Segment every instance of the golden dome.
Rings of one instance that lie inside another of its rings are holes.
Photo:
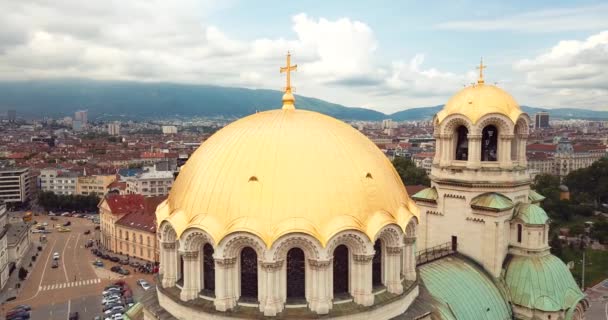
[[[361,231],[373,239],[381,228],[393,222],[404,229],[412,216],[417,214],[417,209],[408,196],[400,178],[387,158],[369,139],[347,124],[322,114],[303,110],[282,109],[258,113],[239,120],[223,128],[202,144],[182,168],[167,200],[159,206],[156,213],[158,222],[169,221],[179,237],[189,227],[199,228],[208,232],[216,244],[228,234],[239,231],[250,232],[260,237],[269,247],[280,237],[288,233],[301,232],[316,237],[324,247],[333,234],[349,229]]]
[[[520,115],[523,113],[519,106],[512,96],[505,91],[493,85],[484,84],[482,80],[481,82],[463,89],[451,98],[437,115],[437,119],[440,123],[447,117],[454,114],[460,114],[468,118],[472,123],[476,123],[479,119],[488,114],[495,113],[502,114],[509,118],[515,123]]]

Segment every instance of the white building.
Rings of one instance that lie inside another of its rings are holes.
[[[120,135],[120,122],[113,122],[108,124],[108,134],[112,136],[116,136]]]
[[[178,131],[176,126],[162,126],[162,133],[165,134],[177,134]]]
[[[35,188],[35,181],[31,180],[30,172],[28,168],[23,168],[7,167],[5,168],[0,168],[0,200],[6,203],[19,203],[28,201],[30,199]]]
[[[9,267],[8,269],[9,258],[7,237],[8,229],[7,219],[8,214],[7,212],[6,205],[2,202],[0,202],[0,290],[2,290],[6,284],[9,277]]]
[[[10,263],[14,263],[17,268],[18,268],[22,265],[24,257],[28,251],[31,245],[31,237],[30,226],[24,222],[20,221],[18,222],[13,222],[8,224],[7,239],[7,244],[8,258]]]
[[[55,194],[68,195],[76,194],[77,189],[78,173],[69,171],[51,168],[41,170],[39,180],[40,178],[40,185],[42,191],[49,191],[55,193]]]
[[[157,171],[155,166],[145,167],[143,172],[133,177],[126,178],[127,186],[126,194],[140,194],[144,196],[159,196],[168,194],[173,184],[174,176],[172,171]]]

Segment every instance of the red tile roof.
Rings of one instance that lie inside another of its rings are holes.
[[[156,208],[160,203],[166,199],[166,196],[158,196],[154,197],[148,197],[144,198],[143,203],[143,209],[140,211],[127,214],[116,222],[117,225],[148,232],[155,233],[156,229],[156,217],[155,212]]]
[[[428,187],[427,186],[421,185],[406,185],[405,187],[407,192],[409,196],[411,196],[424,189]]]
[[[528,145],[527,146],[527,151],[536,151],[551,152],[555,152],[556,150],[556,145],[554,144],[530,144]]]
[[[106,196],[105,200],[110,208],[112,214],[117,215],[127,214],[135,212],[142,212],[144,209],[144,196],[137,194],[130,194],[128,195],[110,195]]]

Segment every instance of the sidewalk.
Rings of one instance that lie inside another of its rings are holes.
[[[39,254],[36,261],[32,262],[31,257],[37,253],[37,247],[42,246],[44,251],[44,249],[49,243],[41,243],[37,241],[33,240],[30,247],[23,257],[23,261],[22,266],[28,271],[28,275],[24,281],[19,281],[18,276],[20,267],[15,268],[9,278],[4,288],[0,292],[0,303],[4,304],[7,298],[12,297],[18,296],[23,288],[24,284],[31,277],[33,269],[40,260],[42,256]],[[18,290],[16,285],[20,282],[21,286]],[[33,266],[29,267],[31,261]]]

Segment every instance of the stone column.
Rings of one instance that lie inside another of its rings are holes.
[[[449,136],[448,136],[444,134],[440,134],[439,137],[439,141],[441,145],[440,150],[441,150],[440,161],[440,165],[441,167],[445,167],[449,165],[450,163],[450,150],[448,142],[449,142]]]
[[[351,294],[355,303],[365,306],[371,306],[374,302],[374,296],[372,292],[372,262],[374,255],[361,255],[353,254],[352,265],[352,271],[353,269]]]
[[[498,156],[499,166],[506,169],[512,168],[511,151],[512,141],[514,137],[513,135],[506,135],[504,134],[499,136]]]
[[[404,276],[407,281],[416,281],[416,269],[415,271],[416,264],[416,260],[415,245],[416,237],[406,237],[404,241],[405,245],[404,250],[405,248],[404,256],[403,254],[404,260]]]
[[[264,283],[263,288],[265,292],[261,292],[260,303],[260,311],[264,313],[265,316],[274,316],[283,310],[283,304],[280,297],[280,282],[281,269],[283,265],[283,261],[269,262],[260,262],[262,272],[261,276]]]
[[[308,261],[311,268],[312,278],[311,285],[312,283],[312,294],[310,304],[310,309],[319,314],[327,314],[331,308],[332,303],[330,294],[327,285],[330,278],[330,268],[331,260],[315,260],[309,259]]]
[[[473,169],[477,169],[481,167],[481,135],[477,134],[468,134],[468,142],[469,146],[468,151],[468,158],[467,167]]]
[[[527,161],[526,148],[528,136],[527,134],[518,134],[518,146],[517,144],[518,152],[518,158],[519,166],[523,167],[527,167]]]
[[[161,242],[161,273],[163,274],[162,279],[162,286],[166,288],[175,286],[177,278],[177,264],[178,254],[175,242]]]
[[[402,247],[386,247],[386,257],[385,261],[387,265],[385,279],[387,290],[388,292],[396,294],[401,294],[403,291],[403,286],[401,282],[400,275],[400,270]]]
[[[236,258],[228,258],[224,259],[214,258],[215,266],[215,296],[214,304],[217,311],[226,311],[236,307],[236,298],[233,291],[234,275],[233,269],[236,263]]]
[[[182,290],[180,294],[180,299],[183,301],[187,301],[192,300],[197,298],[200,291],[201,290],[200,285],[200,266],[199,251],[187,251],[182,253],[182,256],[184,260],[184,273],[183,277],[184,281]]]
[[[443,151],[441,144],[441,136],[439,133],[435,133],[437,134],[434,134],[435,142],[435,155],[433,158],[433,165],[436,165],[440,163],[441,159],[441,154]]]

